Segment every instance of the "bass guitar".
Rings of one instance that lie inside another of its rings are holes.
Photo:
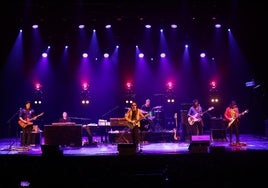
[[[209,108],[205,111],[201,113],[196,113],[195,115],[188,117],[188,122],[191,126],[192,125],[196,122],[201,121],[201,116],[202,116],[209,111],[213,110],[214,108],[215,107],[211,107]]]
[[[177,137],[178,127],[178,123],[177,119],[178,117],[177,113],[175,113],[174,116],[176,127],[173,129],[174,133],[174,137],[173,135],[174,139],[175,141],[176,139],[176,141],[180,139],[178,135]]]
[[[33,117],[34,118],[29,118],[25,121],[27,122],[21,121],[23,120],[18,120],[18,124],[23,128],[24,128],[29,125],[33,125],[33,122],[32,121],[37,119],[39,117],[43,115],[45,113],[43,112],[38,115]]]
[[[227,129],[231,127],[235,120],[236,120],[242,116],[249,112],[249,111],[247,108],[246,110],[239,114],[236,118],[232,118],[228,123]]]

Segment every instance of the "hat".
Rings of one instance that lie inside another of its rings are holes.
[[[232,100],[230,104],[231,108],[233,106],[236,106],[236,101]]]
[[[198,102],[198,99],[194,99],[193,102],[194,103]]]
[[[28,101],[25,102],[25,104],[31,103],[32,102],[28,100]]]

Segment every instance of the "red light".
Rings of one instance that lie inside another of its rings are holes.
[[[82,88],[83,86],[83,90],[88,90],[88,86],[89,87],[87,83],[83,83]]]
[[[42,84],[39,83],[35,84],[35,88],[36,90],[40,90],[41,89],[41,85]]]
[[[210,84],[212,88],[216,88],[216,84],[217,85],[215,81],[212,81]]]
[[[130,82],[126,82],[128,83],[126,85],[127,89],[131,89],[132,85]]]
[[[168,89],[173,89],[173,83],[172,82],[169,82],[167,83]]]

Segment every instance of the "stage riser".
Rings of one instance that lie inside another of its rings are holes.
[[[143,135],[139,135],[144,139],[140,139],[143,141],[154,142],[173,142],[174,140],[174,133],[172,132],[145,132],[141,134]],[[130,132],[125,132],[127,133],[110,133],[108,134],[109,140],[112,143],[132,143],[132,137]]]

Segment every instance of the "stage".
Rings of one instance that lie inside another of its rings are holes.
[[[230,146],[228,141],[216,141],[210,140],[208,146],[206,141],[201,143],[188,141],[156,142],[146,142],[141,145],[143,151],[134,154],[130,144],[120,149],[121,144],[117,143],[109,143],[101,142],[101,137],[93,137],[98,145],[92,146],[70,147],[72,146],[61,147],[52,145],[44,148],[42,137],[41,144],[33,145],[27,150],[23,150],[20,146],[20,140],[16,138],[1,139],[0,144],[1,169],[3,173],[1,187],[16,187],[22,182],[26,181],[31,183],[32,187],[38,187],[42,185],[49,186],[55,185],[60,186],[66,186],[68,185],[81,187],[96,186],[110,186],[125,187],[125,181],[132,185],[148,186],[154,183],[161,187],[172,187],[188,185],[195,186],[216,187],[227,187],[238,185],[242,182],[254,183],[254,185],[263,183],[266,181],[260,178],[262,171],[267,169],[268,165],[264,162],[268,156],[268,140],[266,137],[254,135],[241,135],[241,141],[247,145],[241,146]]]

